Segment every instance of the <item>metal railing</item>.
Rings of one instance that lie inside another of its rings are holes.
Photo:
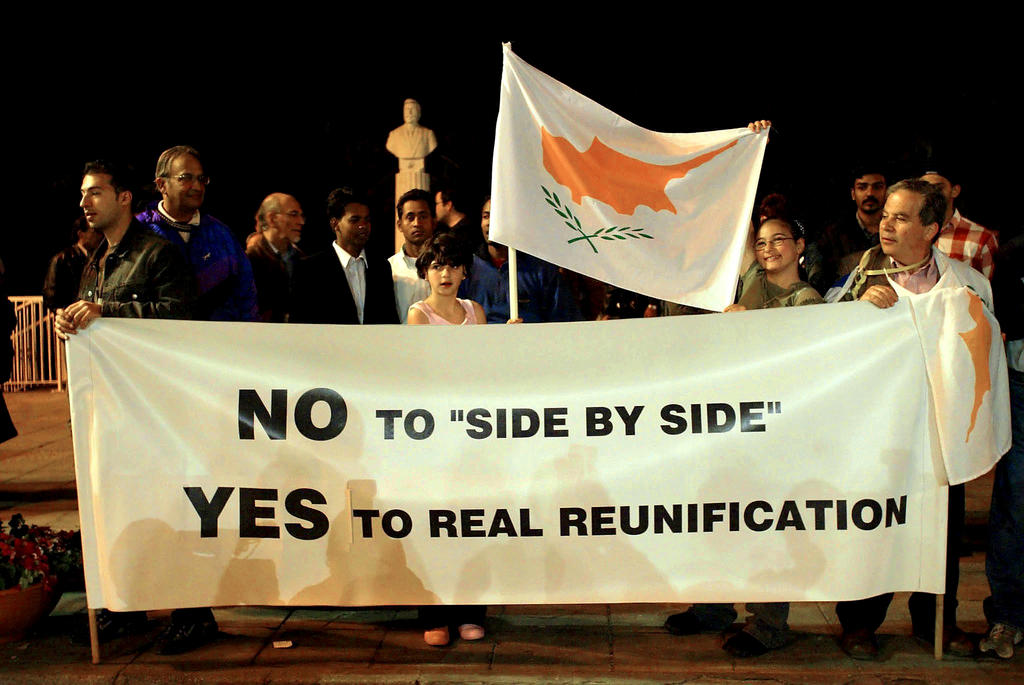
[[[21,391],[42,387],[52,387],[60,391],[65,390],[67,385],[65,352],[63,345],[56,336],[53,313],[44,310],[42,296],[10,296],[10,301],[14,304],[17,324],[11,338],[14,348],[14,355],[11,379],[3,385],[3,392]]]

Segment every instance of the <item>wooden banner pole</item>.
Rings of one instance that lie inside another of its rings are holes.
[[[88,619],[90,638],[91,658],[92,664],[96,665],[100,663],[100,649],[98,637],[96,614],[96,609],[88,609]]]
[[[519,318],[518,305],[518,289],[517,266],[517,252],[514,248],[509,248],[508,256],[509,272],[509,291],[510,319],[513,320]]]

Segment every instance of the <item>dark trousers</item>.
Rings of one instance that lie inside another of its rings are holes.
[[[992,595],[982,604],[989,624],[1002,623],[1024,630],[1024,373],[1010,369],[1010,386],[1012,445],[996,467],[989,519],[990,538],[986,558],[986,571]]]
[[[955,625],[956,599],[959,580],[959,562],[960,542],[964,526],[965,510],[965,486],[961,484],[949,487],[946,551],[945,590],[943,625],[949,627]],[[892,592],[865,599],[837,602],[836,611],[844,632],[865,629],[874,633],[884,621],[888,607],[894,597]],[[932,634],[935,617],[935,595],[916,591],[911,595],[908,604],[915,633]]]

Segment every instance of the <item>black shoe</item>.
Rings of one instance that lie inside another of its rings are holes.
[[[683,612],[671,615],[666,619],[664,626],[667,631],[675,635],[691,635],[703,632],[716,632],[710,630],[704,626],[692,611]]]
[[[175,655],[188,652],[211,642],[217,637],[219,631],[215,621],[209,620],[178,622],[173,620],[157,640],[157,652],[162,655]]]
[[[103,645],[119,637],[144,633],[148,627],[148,621],[146,613],[141,611],[125,612],[113,612],[106,609],[99,609],[96,613],[96,626],[98,642]],[[81,645],[89,645],[91,640],[87,616],[86,623],[78,628],[72,635],[72,642]]]
[[[943,630],[943,637],[942,648],[944,652],[954,656],[965,657],[975,656],[975,642],[971,635],[955,626],[945,626]],[[934,630],[920,630],[914,629],[913,636],[920,641],[930,646],[934,646]]]
[[[723,645],[723,649],[732,656],[738,658],[747,658],[760,656],[768,652],[769,648],[764,645],[748,633],[741,631],[727,640]]]
[[[844,631],[840,639],[840,647],[847,655],[854,659],[861,660],[878,660],[879,656],[879,647],[874,632],[866,629],[859,629],[848,632]]]

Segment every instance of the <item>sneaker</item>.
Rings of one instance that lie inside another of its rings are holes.
[[[1002,623],[995,623],[986,637],[982,639],[979,646],[982,652],[994,652],[996,656],[1005,659],[1012,659],[1014,652],[1014,645],[1019,644],[1024,640],[1024,633],[1020,630]]]
[[[206,619],[199,621],[188,621],[178,622],[173,620],[157,640],[157,652],[162,655],[175,655],[189,652],[214,640],[219,633],[216,621]]]

